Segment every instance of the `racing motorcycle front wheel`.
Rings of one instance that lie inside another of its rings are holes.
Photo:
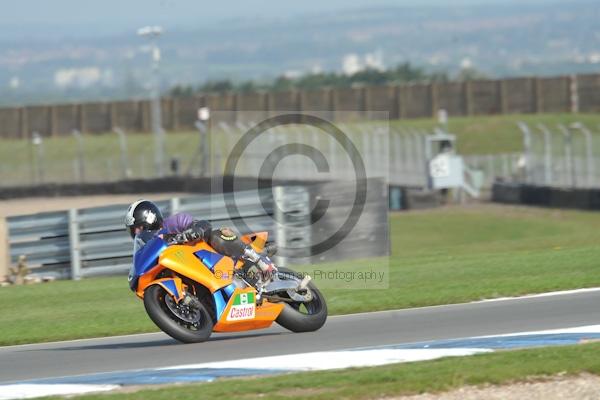
[[[147,313],[153,322],[164,332],[175,339],[185,343],[196,343],[205,341],[210,337],[213,327],[213,321],[209,313],[204,305],[194,297],[195,301],[185,304],[181,300],[178,304],[173,297],[161,286],[155,284],[146,289],[144,296],[144,305]]]
[[[285,298],[284,307],[282,311],[276,320],[278,324],[287,329],[294,332],[309,332],[318,330],[323,326],[327,318],[328,313],[325,298],[316,287],[313,282],[309,282],[306,289],[302,291],[289,290],[278,295]],[[278,267],[278,278],[284,280],[294,280],[300,283],[303,277],[299,274],[288,268]]]

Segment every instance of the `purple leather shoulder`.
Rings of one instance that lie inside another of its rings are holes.
[[[180,233],[184,231],[189,228],[193,221],[193,217],[191,215],[184,213],[179,213],[171,216],[167,218],[163,221],[163,229],[165,229],[167,233]]]

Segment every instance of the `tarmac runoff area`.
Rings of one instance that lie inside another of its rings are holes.
[[[60,394],[64,395],[114,390],[122,387],[192,382],[208,382],[219,378],[269,375],[292,372],[327,370],[354,367],[365,367],[404,362],[413,362],[451,356],[463,356],[499,350],[571,344],[600,339],[600,289],[586,289],[490,301],[330,317],[325,327],[315,333],[293,334],[276,327],[266,330],[234,335],[230,334],[216,335],[208,342],[195,345],[181,345],[161,333],[6,347],[0,348],[0,399],[18,399]],[[114,371],[114,365],[119,365],[121,370]],[[56,359],[63,361],[57,366]]]

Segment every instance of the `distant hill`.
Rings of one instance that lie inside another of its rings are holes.
[[[464,68],[475,69],[490,77],[525,75],[551,75],[582,72],[597,72],[600,67],[600,9],[595,2],[581,0],[556,2],[536,1],[523,4],[516,1],[488,3],[464,0],[459,5],[441,6],[444,2],[432,0],[426,5],[394,6],[383,0],[380,6],[359,7],[370,3],[365,0],[336,1],[327,8],[305,6],[292,8],[286,13],[273,11],[261,13],[257,8],[251,18],[232,11],[231,18],[216,20],[216,15],[228,15],[223,7],[204,13],[193,8],[185,17],[185,7],[163,18],[165,33],[159,40],[162,50],[161,77],[164,90],[177,84],[199,84],[206,81],[227,78],[235,81],[271,79],[282,74],[296,76],[313,71],[354,71],[366,66],[385,68],[407,62],[431,72],[448,72],[451,76]],[[89,99],[103,99],[146,96],[149,73],[149,54],[143,51],[144,40],[133,34],[143,18],[130,17],[135,0],[122,8],[123,15],[102,29],[93,24],[67,23],[59,30],[51,30],[60,19],[41,20],[32,31],[27,28],[39,13],[19,24],[5,21],[12,15],[6,12],[0,18],[0,32],[13,32],[0,35],[0,104],[32,103]],[[81,8],[82,2],[59,0],[63,14],[68,13],[68,4]],[[98,21],[108,18],[108,11],[98,15]],[[161,4],[181,3],[164,0]],[[115,1],[107,0],[107,9]]]

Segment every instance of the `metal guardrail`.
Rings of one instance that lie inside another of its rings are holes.
[[[11,262],[16,262],[19,256],[25,255],[29,266],[34,274],[62,278],[78,279],[84,277],[121,273],[130,269],[132,258],[132,242],[124,228],[123,219],[127,204],[119,204],[109,206],[33,214],[7,218]],[[186,212],[198,217],[208,219],[216,226],[235,225],[235,219],[230,218],[222,194],[215,194],[184,197],[156,202],[166,216],[178,212]],[[239,217],[254,231],[268,231],[272,234],[276,233],[273,218],[273,197],[270,190],[239,192],[234,195],[239,212]]]
[[[387,184],[382,179],[371,179],[358,184],[350,181],[338,181],[306,186],[289,186],[237,192],[233,194],[216,194],[189,196],[156,202],[166,216],[179,212],[185,212],[210,221],[216,227],[231,226],[245,233],[267,230],[281,250],[276,259],[280,265],[312,263],[353,258],[379,257],[389,254]],[[22,254],[27,257],[28,266],[35,275],[74,279],[102,275],[125,274],[132,264],[132,242],[122,223],[128,204],[118,205],[33,214],[7,218],[10,254],[13,264]],[[367,193],[359,218],[344,242],[328,250],[312,253],[315,242],[323,242],[344,225],[353,206],[351,192],[360,188]],[[232,215],[226,207],[234,200],[238,214]],[[331,203],[319,201],[323,199],[331,199]]]

